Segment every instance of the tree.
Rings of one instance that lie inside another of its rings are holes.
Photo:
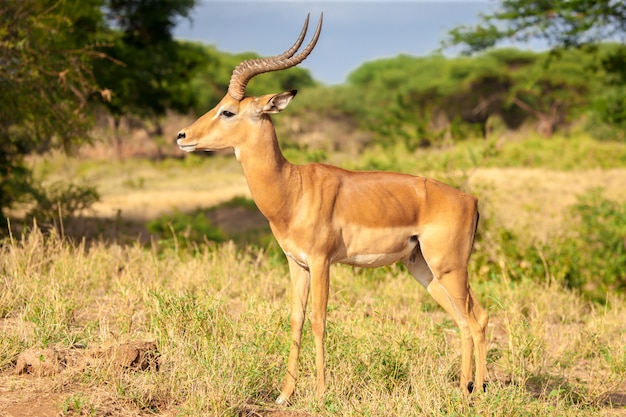
[[[97,30],[101,21],[101,0],[7,0],[0,4],[0,87],[3,96],[0,102],[0,212],[26,197],[36,197],[40,192],[34,184],[29,170],[24,163],[24,158],[29,154],[56,148],[67,150],[87,140],[91,119],[87,106],[90,96],[99,92],[92,74],[92,63],[94,59],[101,59],[101,55],[93,46],[95,39],[93,35]]]
[[[496,12],[481,16],[481,23],[473,27],[461,26],[451,30],[446,45],[464,45],[464,53],[473,53],[495,46],[499,41],[508,40],[525,42],[534,39],[544,40],[554,50],[574,48],[582,48],[598,52],[598,43],[615,40],[622,41],[610,53],[601,55],[596,66],[597,73],[601,76],[606,87],[592,100],[600,119],[623,129],[626,128],[626,78],[626,47],[623,42],[626,38],[626,2],[611,0],[502,0]]]
[[[494,116],[500,117],[507,127],[514,129],[531,118],[537,119],[537,130],[548,138],[556,129],[566,126],[572,117],[579,115],[587,107],[593,83],[588,70],[591,64],[591,54],[576,50],[563,50],[558,58],[551,54],[507,48],[492,50],[478,56],[447,58],[442,56],[416,57],[403,56],[366,63],[350,74],[349,79],[361,108],[357,115],[366,128],[379,134],[382,144],[390,143],[389,137],[403,140],[409,149],[431,144],[440,139],[461,139],[470,136],[488,137],[490,122]]]
[[[384,59],[365,63],[349,75],[348,80],[350,86],[354,88],[355,97],[354,102],[359,104],[355,115],[361,120],[363,127],[376,133],[380,144],[384,146],[392,145],[395,139],[401,139],[410,150],[420,146],[427,146],[442,136],[441,127],[438,118],[441,103],[442,91],[449,91],[447,85],[448,77],[441,75],[447,73],[447,60],[442,56],[416,57],[405,55],[400,55],[394,58]]]
[[[507,96],[513,82],[511,77],[512,69],[508,64],[506,59],[501,59],[501,55],[486,54],[482,56],[472,58],[462,57],[451,60],[449,64],[448,76],[451,80],[449,84],[455,87],[447,92],[443,107],[449,119],[458,125],[458,121],[479,125],[482,137],[487,139],[489,132],[488,126],[491,118],[496,115],[501,116],[505,122],[509,121],[507,105]],[[516,60],[523,66],[527,58],[519,51],[511,49],[509,57]]]
[[[586,45],[617,38],[623,41],[626,37],[626,2],[611,0],[503,0],[496,11],[492,14],[481,15],[482,22],[475,26],[460,26],[450,31],[451,38],[446,43],[456,45],[465,45],[465,53],[477,52],[494,46],[498,41],[509,40],[524,42],[534,39],[546,40],[551,47],[568,47]]]
[[[549,53],[537,53],[506,48],[493,50],[472,59],[473,65],[467,64],[462,65],[468,73],[464,88],[460,91],[461,95],[469,95],[469,99],[463,100],[456,98],[455,103],[462,105],[473,100],[477,104],[472,108],[476,118],[483,119],[498,113],[509,127],[518,127],[529,115],[537,120],[537,131],[545,137],[550,137],[556,129],[565,125],[575,116],[579,115],[588,104],[591,87],[589,70],[590,55],[580,51],[562,51],[557,59]],[[520,111],[526,114],[521,118]]]
[[[117,131],[122,117],[132,115],[153,121],[156,135],[162,134],[159,119],[168,109],[184,112],[195,105],[196,94],[189,94],[187,87],[194,70],[209,65],[208,56],[200,45],[174,41],[171,32],[178,18],[189,17],[191,9],[195,6],[197,0],[108,0],[105,8],[108,21],[111,27],[104,35],[108,45],[101,50],[113,59],[96,67],[95,74],[99,84],[112,92],[110,100],[104,103],[112,115]],[[116,137],[118,154],[121,153],[122,139],[117,132]]]

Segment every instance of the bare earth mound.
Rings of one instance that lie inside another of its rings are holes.
[[[15,368],[1,379],[12,380],[12,384],[0,384],[0,415],[16,417],[28,416],[49,417],[64,415],[59,413],[59,404],[68,397],[67,393],[42,393],[35,387],[47,385],[46,377],[50,377],[62,373],[74,374],[88,372],[88,368],[106,367],[119,372],[127,372],[151,370],[158,370],[159,364],[159,353],[155,343],[151,341],[136,341],[112,346],[89,349],[76,348],[70,349],[54,347],[35,349],[27,349],[18,356]],[[15,391],[10,389],[11,385],[22,385],[30,385],[32,389]],[[21,378],[16,381],[15,377]]]

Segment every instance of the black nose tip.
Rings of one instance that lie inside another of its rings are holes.
[[[186,136],[184,132],[179,132],[177,136],[177,139],[184,139]]]

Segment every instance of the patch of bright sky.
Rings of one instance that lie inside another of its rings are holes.
[[[438,51],[449,30],[461,25],[474,25],[479,22],[480,14],[489,13],[498,3],[491,1],[464,0],[446,1],[358,1],[354,0],[332,1],[264,1],[258,0],[236,1],[205,1],[195,8],[191,20],[182,20],[173,32],[176,38],[200,41],[214,46],[221,51],[233,53],[252,51],[264,56],[279,54],[291,45],[299,33],[307,13],[311,14],[309,37],[312,33],[322,11],[324,16],[322,33],[314,52],[300,65],[309,69],[315,79],[329,85],[344,83],[348,74],[365,62],[404,54],[422,56]],[[446,49],[445,54],[454,54],[456,50]]]

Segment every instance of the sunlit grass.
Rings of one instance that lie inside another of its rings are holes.
[[[34,230],[23,236],[4,240],[0,249],[2,332],[0,343],[0,366],[5,373],[11,370],[18,353],[26,347],[52,346],[69,350],[78,345],[87,350],[130,340],[155,340],[161,355],[159,370],[121,373],[107,366],[72,368],[49,378],[48,391],[70,383],[79,390],[67,392],[61,408],[84,413],[121,415],[137,410],[146,413],[188,415],[270,415],[285,369],[288,350],[288,273],[283,263],[275,263],[257,250],[241,250],[229,243],[206,248],[200,252],[157,252],[137,245],[71,244]],[[450,415],[502,416],[611,415],[613,409],[606,404],[611,395],[624,389],[626,335],[623,330],[624,300],[615,297],[609,309],[591,305],[555,283],[539,284],[531,278],[514,284],[506,278],[476,281],[475,291],[492,316],[488,332],[490,385],[487,393],[464,398],[457,387],[460,354],[457,328],[421,287],[398,266],[367,271],[339,265],[333,268],[326,343],[328,360],[329,391],[321,404],[314,400],[314,355],[310,327],[306,325],[300,364],[301,376],[289,410],[329,416]],[[6,375],[0,383],[8,388]]]
[[[292,162],[327,161],[347,168],[392,170],[431,176],[468,189],[481,197],[481,238],[470,266],[473,289],[491,316],[488,332],[488,363],[490,382],[487,393],[464,398],[457,388],[461,348],[456,326],[426,292],[399,265],[372,270],[338,266],[332,268],[326,348],[329,389],[321,404],[314,399],[314,354],[310,324],[305,326],[298,386],[288,409],[273,405],[285,372],[289,343],[289,281],[286,263],[274,243],[253,248],[226,242],[185,246],[174,239],[145,245],[63,239],[54,229],[44,233],[37,228],[3,238],[0,252],[0,388],[6,392],[27,390],[60,395],[59,410],[66,415],[266,415],[285,410],[303,415],[346,416],[611,416],[623,411],[626,388],[626,333],[624,329],[625,299],[609,292],[606,307],[586,301],[545,272],[538,276],[525,260],[507,256],[490,227],[521,219],[527,246],[551,228],[553,217],[561,217],[576,195],[610,177],[606,195],[619,200],[626,155],[624,143],[596,143],[587,138],[558,136],[549,140],[540,137],[460,141],[453,146],[408,152],[400,146],[367,148],[358,158],[338,152],[311,152],[290,148],[287,153]],[[239,165],[232,156],[191,156],[178,160],[89,161],[57,156],[32,160],[37,175],[47,182],[71,177],[97,186],[108,209],[142,194],[146,205],[138,210],[147,222],[168,209],[172,202],[189,211],[231,200],[247,188]],[[26,349],[47,347],[89,353],[102,347],[137,340],[155,341],[160,353],[160,369],[126,373],[100,362],[69,366],[60,374],[39,379],[11,374],[19,354]],[[615,175],[592,178],[602,168],[617,168]],[[525,167],[523,173],[506,167]]]
[[[416,174],[428,174],[452,171],[467,173],[476,168],[505,167],[530,168],[542,168],[565,171],[578,170],[622,168],[626,165],[626,144],[622,142],[599,142],[586,135],[572,137],[557,135],[549,139],[533,134],[522,137],[517,132],[514,136],[504,136],[488,139],[468,139],[451,144],[416,150],[412,152],[407,151],[400,142],[385,146],[378,145],[365,150],[360,158],[345,161],[349,167],[357,169],[372,169],[395,170]]]

